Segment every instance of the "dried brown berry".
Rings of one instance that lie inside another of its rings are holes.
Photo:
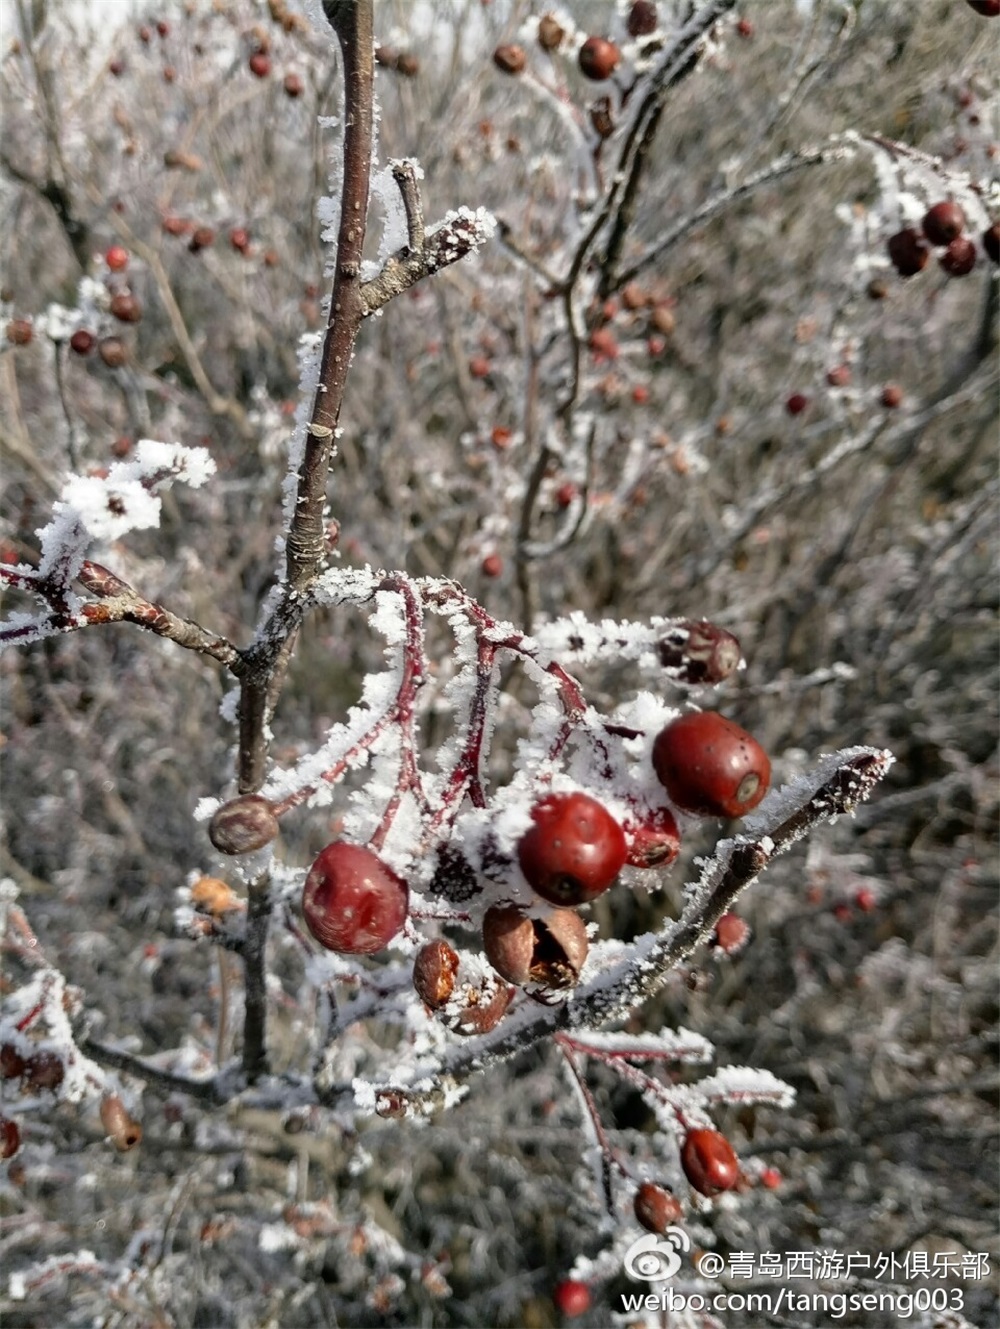
[[[683,1210],[677,1198],[669,1190],[652,1182],[644,1182],[639,1187],[634,1198],[633,1207],[637,1221],[650,1232],[661,1234],[672,1224],[677,1222],[683,1216]]]
[[[429,1008],[436,1010],[445,1005],[453,993],[459,966],[459,957],[452,947],[444,940],[434,940],[425,944],[418,953],[414,962],[413,981],[416,992]]]
[[[539,44],[544,50],[549,51],[557,49],[565,37],[565,30],[552,15],[546,14],[540,19],[538,27],[538,38]]]
[[[19,318],[10,320],[6,328],[6,340],[13,345],[22,346],[29,344],[33,336],[33,328],[30,320]]]
[[[119,1151],[125,1152],[136,1146],[142,1140],[142,1126],[128,1113],[118,1094],[108,1094],[102,1099],[100,1107],[100,1116],[103,1127]]]
[[[127,359],[127,352],[124,342],[116,336],[109,336],[101,339],[98,344],[98,354],[105,365],[111,368],[118,368],[123,366]]]
[[[586,925],[574,910],[556,909],[541,918],[530,918],[518,906],[492,906],[486,913],[483,924],[484,951],[491,964],[505,979],[520,986],[533,982],[546,989],[565,989],[575,985],[587,957],[588,945]]]
[[[511,43],[505,43],[496,47],[493,54],[494,65],[503,72],[512,75],[520,74],[525,67],[527,59],[526,53],[521,46]]]
[[[691,684],[716,684],[731,676],[741,664],[742,652],[739,640],[731,633],[706,620],[682,620],[670,628],[657,644],[657,651],[662,665],[669,670],[676,681]]]
[[[111,297],[109,308],[112,315],[120,321],[128,323],[138,323],[142,317],[142,307],[137,298],[131,292],[123,291],[117,293]]]
[[[627,30],[632,37],[647,36],[656,30],[658,20],[656,5],[650,0],[634,0],[627,18]]]
[[[62,1058],[53,1051],[41,1050],[28,1057],[25,1063],[23,1082],[28,1089],[56,1089],[62,1082],[65,1076],[65,1068]]]
[[[464,983],[459,985],[447,1006],[439,1014],[454,1032],[464,1036],[471,1036],[491,1031],[500,1022],[512,998],[512,989],[500,978],[487,977],[476,983]]]
[[[274,840],[278,833],[278,822],[271,803],[261,795],[250,794],[240,796],[222,805],[214,814],[209,824],[208,832],[211,842],[219,852],[229,855],[237,855],[259,850]]]

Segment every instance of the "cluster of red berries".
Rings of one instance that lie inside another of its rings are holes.
[[[476,970],[466,973],[455,950],[445,941],[430,941],[417,953],[414,986],[426,1005],[464,1033],[484,1032],[498,1022],[512,997],[507,983],[549,991],[564,990],[576,984],[588,951],[586,926],[575,910],[610,889],[625,865],[644,869],[669,866],[679,853],[680,835],[672,807],[663,805],[619,823],[599,800],[581,791],[546,794],[533,805],[530,825],[517,842],[516,857],[523,876],[538,897],[556,908],[536,919],[515,903],[491,906],[483,918],[483,943],[486,956],[499,979]],[[762,748],[747,732],[715,712],[692,712],[675,718],[657,735],[652,748],[652,766],[673,807],[695,816],[740,817],[758,805],[769,785],[770,763]],[[307,874],[301,903],[307,926],[321,945],[340,954],[367,955],[381,951],[402,929],[408,915],[408,885],[372,848],[337,840],[323,848]],[[220,806],[209,825],[209,836],[218,850],[229,855],[259,851],[277,837],[278,823],[272,803],[260,795],[244,795]]]
[[[887,248],[890,260],[901,277],[911,277],[923,270],[929,262],[932,247],[940,249],[939,265],[951,277],[961,277],[970,274],[978,260],[975,241],[965,234],[966,219],[962,208],[954,200],[945,200],[935,204],[926,212],[919,228],[907,227],[889,237]],[[1000,262],[1000,223],[994,223],[980,236],[983,249],[993,262]]]

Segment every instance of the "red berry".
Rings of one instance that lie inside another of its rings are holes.
[[[283,84],[283,88],[286,95],[291,99],[296,99],[301,96],[304,90],[304,85],[299,75],[293,71],[289,71],[284,77]]]
[[[1000,0],[966,0],[977,14],[986,17],[995,17],[1000,15]]]
[[[883,387],[880,397],[881,404],[888,409],[895,409],[899,407],[903,400],[903,390],[898,384],[890,383]]]
[[[905,278],[918,274],[926,265],[930,256],[929,247],[918,231],[913,228],[905,228],[891,237],[886,244],[890,260],[899,274]]]
[[[568,508],[576,498],[579,492],[576,485],[571,481],[565,481],[557,487],[554,497],[557,507],[564,509]]]
[[[525,877],[534,890],[545,899],[556,905],[573,906],[590,901],[612,885],[626,860],[626,844],[623,829],[600,802],[581,792],[548,795],[538,802],[532,811],[532,825],[518,842],[518,859]]]
[[[981,238],[984,250],[993,263],[1000,263],[1000,222],[993,222],[983,233]]]
[[[922,222],[922,229],[927,240],[932,244],[938,246],[947,245],[962,233],[965,225],[965,216],[960,206],[953,201],[943,201],[932,206],[925,215]]]
[[[650,1232],[662,1234],[668,1226],[678,1221],[683,1215],[682,1207],[676,1197],[668,1190],[652,1182],[644,1182],[639,1187],[634,1198],[633,1207],[637,1221]]]
[[[143,25],[138,28],[138,37],[143,44],[148,44],[151,39],[151,31],[148,26]]]
[[[130,323],[138,323],[142,317],[142,307],[137,298],[131,292],[123,291],[115,294],[111,297],[109,308],[112,315],[120,321]]]
[[[855,905],[863,912],[871,912],[875,910],[877,906],[877,898],[875,892],[869,887],[861,887],[856,892],[854,898]]]
[[[803,413],[808,407],[810,403],[809,398],[804,394],[797,392],[790,395],[787,399],[785,404],[786,410],[791,416],[797,416]]]
[[[627,18],[627,29],[630,36],[636,37],[649,35],[656,30],[658,21],[656,5],[650,0],[634,0]]]
[[[490,374],[492,366],[490,360],[484,356],[475,356],[469,359],[468,366],[469,372],[472,377],[476,379],[484,379]]]
[[[763,1169],[759,1176],[759,1181],[760,1185],[767,1189],[772,1190],[776,1189],[780,1186],[783,1179],[781,1174],[778,1169],[768,1167]]]
[[[734,1188],[739,1178],[740,1172],[738,1160],[729,1142],[720,1132],[705,1128],[697,1128],[688,1131],[681,1148],[681,1163],[685,1174],[693,1189],[704,1195],[711,1197]]]
[[[610,328],[596,328],[590,335],[589,346],[591,351],[597,360],[612,360],[617,359],[619,352],[618,342]]]
[[[595,81],[603,81],[610,77],[620,62],[621,54],[618,48],[613,42],[599,36],[591,36],[583,43],[578,55],[579,67],[586,77]]]
[[[499,554],[493,553],[488,555],[482,560],[481,569],[484,575],[491,578],[496,578],[502,575],[503,569],[503,560]]]
[[[626,863],[637,868],[667,867],[677,858],[680,846],[680,836],[676,821],[671,811],[666,807],[656,809],[635,820],[628,819],[623,826],[627,847]]]
[[[128,252],[121,245],[113,245],[105,252],[105,261],[109,269],[113,271],[121,271],[125,269],[129,260]]]
[[[0,1116],[0,1159],[6,1160],[14,1156],[19,1151],[21,1140],[19,1127],[16,1122],[4,1116]]]
[[[125,72],[125,61],[119,58],[113,58],[109,63],[108,68],[111,75],[115,77],[119,77]]]
[[[235,250],[241,253],[245,253],[248,249],[250,244],[250,239],[248,231],[244,228],[240,227],[236,227],[231,230],[229,236],[230,245]]]
[[[565,1279],[558,1282],[553,1290],[553,1302],[560,1314],[568,1318],[572,1318],[586,1313],[591,1307],[591,1293],[588,1285],[580,1280]]]
[[[409,909],[407,885],[369,848],[339,841],[329,845],[318,855],[307,876],[303,893],[303,912],[311,932],[325,948],[345,954],[371,954],[384,948],[403,926]]]
[[[727,954],[736,954],[746,945],[750,935],[750,929],[747,923],[736,914],[728,912],[720,916],[716,924],[713,941],[716,946]]]
[[[842,388],[847,386],[851,380],[851,368],[846,364],[840,364],[829,370],[826,376],[829,385],[836,388]]]
[[[221,805],[212,816],[208,829],[208,835],[214,847],[220,852],[227,855],[238,855],[257,851],[273,841],[277,836],[279,827],[271,802],[261,795],[249,794],[240,796]]]
[[[95,338],[93,334],[87,330],[83,329],[79,329],[72,334],[69,344],[72,350],[79,355],[86,355],[90,353],[95,343]]]
[[[693,712],[678,717],[661,731],[653,745],[652,760],[657,775],[673,802],[684,811],[704,816],[741,817],[757,805],[766,793],[770,778],[770,761],[752,735],[715,712]]]
[[[189,248],[191,252],[197,252],[212,245],[215,239],[215,232],[211,227],[205,226],[200,226],[194,229],[189,244]]]
[[[494,65],[503,72],[513,75],[519,74],[525,67],[527,58],[526,53],[521,46],[514,44],[501,44],[494,49],[493,58]]]
[[[976,248],[974,242],[967,237],[959,236],[950,242],[939,260],[941,268],[950,276],[957,277],[968,275],[974,268],[976,261]]]
[[[33,330],[32,323],[26,319],[16,318],[7,323],[6,334],[7,341],[13,345],[22,346],[29,344],[33,337]]]
[[[754,35],[754,27],[751,21],[745,18],[742,18],[737,21],[736,28],[737,34],[742,38],[748,40],[752,39]]]
[[[257,77],[263,79],[269,76],[271,69],[271,63],[267,54],[262,51],[256,51],[250,57],[248,63],[250,71]]]

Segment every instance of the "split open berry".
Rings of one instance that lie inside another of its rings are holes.
[[[677,682],[689,684],[716,684],[731,676],[741,664],[742,652],[739,640],[730,632],[706,620],[680,620],[671,626],[657,644],[657,651],[661,663]]]
[[[533,824],[518,842],[518,859],[525,877],[536,892],[551,903],[563,906],[576,906],[592,900],[613,884],[626,860],[627,846],[622,828],[600,802],[581,792],[548,795],[536,804],[531,814]]]
[[[595,81],[603,81],[610,77],[620,62],[621,54],[614,42],[598,36],[590,36],[581,46],[578,57],[579,68],[586,77]]]
[[[667,867],[677,858],[680,846],[680,836],[675,817],[668,808],[662,807],[626,820],[623,827],[625,833],[627,848],[626,862],[631,866],[640,868]]]
[[[655,1183],[647,1181],[641,1184],[636,1192],[633,1203],[634,1213],[638,1222],[650,1232],[662,1234],[667,1227],[681,1219],[683,1212],[681,1205],[674,1194],[665,1188]]]
[[[729,1142],[720,1132],[706,1128],[696,1128],[688,1131],[681,1146],[681,1163],[685,1174],[693,1189],[706,1196],[710,1197],[732,1189],[739,1179],[740,1172],[738,1160]]]
[[[335,840],[318,855],[307,876],[303,893],[303,912],[311,933],[326,948],[343,954],[371,954],[383,949],[402,928],[408,913],[408,890],[406,884],[368,847]]]
[[[586,1313],[591,1307],[591,1294],[588,1284],[576,1279],[565,1279],[558,1282],[553,1290],[553,1302],[560,1314],[568,1318],[572,1318]]]
[[[922,227],[926,239],[932,244],[938,246],[947,245],[962,233],[965,225],[965,216],[960,206],[952,200],[940,202],[931,207],[923,218]]]
[[[579,914],[570,909],[556,909],[542,918],[531,918],[516,905],[499,905],[487,910],[483,923],[483,940],[486,957],[501,976],[520,987],[532,982],[546,989],[562,990],[576,985],[588,952],[587,928]]]
[[[692,712],[679,717],[666,726],[654,741],[652,757],[655,772],[673,802],[684,811],[703,816],[742,817],[764,798],[770,780],[770,762],[765,752],[752,736],[739,726],[715,712]]]

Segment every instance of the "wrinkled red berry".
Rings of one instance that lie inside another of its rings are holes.
[[[663,807],[625,822],[623,827],[627,846],[626,862],[631,866],[640,868],[667,867],[677,858],[680,846],[680,836],[676,821],[671,811]]]
[[[684,811],[703,816],[741,817],[757,805],[766,793],[770,778],[770,761],[752,735],[715,712],[693,712],[678,717],[661,731],[653,745],[652,760],[657,775],[673,802]]]
[[[685,1174],[693,1189],[704,1195],[711,1197],[733,1188],[738,1181],[740,1172],[738,1160],[729,1142],[720,1132],[705,1128],[697,1128],[688,1131],[681,1148],[681,1163]]]
[[[622,828],[600,802],[581,792],[549,795],[536,804],[531,814],[533,824],[518,842],[518,859],[525,877],[536,892],[554,905],[572,906],[588,902],[612,885],[626,860],[626,843]]]
[[[310,930],[323,947],[343,954],[371,954],[383,949],[402,928],[408,912],[408,890],[406,884],[369,848],[338,841],[327,846],[316,858],[307,876],[303,893],[303,912]]]

